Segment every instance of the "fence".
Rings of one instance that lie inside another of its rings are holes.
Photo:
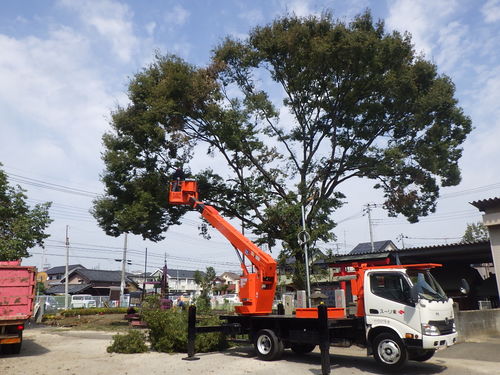
[[[46,314],[54,314],[61,310],[65,309],[65,295],[59,296],[37,295],[35,302],[39,304],[41,310]],[[95,302],[95,307],[114,307],[118,306],[118,301],[110,301],[109,296],[92,296],[89,298]],[[128,306],[128,299],[124,297],[122,306]],[[71,308],[71,296],[68,296],[68,308]]]

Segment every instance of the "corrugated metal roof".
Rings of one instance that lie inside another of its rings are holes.
[[[500,197],[495,197],[497,198],[492,198],[476,201],[470,202],[470,204],[478,208],[480,211],[484,211],[485,209],[492,208],[500,207]]]
[[[464,242],[459,242],[447,244],[443,244],[433,245],[427,246],[413,247],[402,249],[398,249],[398,252],[410,251],[419,250],[430,250],[434,249],[445,248],[461,246],[469,246],[489,244],[489,243],[488,239],[487,241],[479,241],[466,243]]]

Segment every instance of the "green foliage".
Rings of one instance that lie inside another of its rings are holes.
[[[209,308],[210,304],[210,293],[213,288],[213,283],[216,277],[216,273],[213,267],[207,267],[205,274],[199,271],[195,271],[194,278],[195,283],[201,287],[200,295],[197,299],[196,304],[200,310],[205,311]]]
[[[49,210],[51,203],[36,204],[32,209],[28,206],[25,190],[18,186],[16,187],[9,186],[7,176],[0,168],[0,261],[5,261],[16,260],[30,256],[28,250],[36,245],[43,247],[45,239],[50,236],[44,232],[52,221],[49,216]]]
[[[194,304],[199,312],[204,313],[208,312],[211,310],[211,306],[210,299],[208,296],[201,297],[203,296],[199,296],[199,297],[195,299]]]
[[[152,349],[163,352],[186,352],[187,348],[187,329],[188,315],[187,311],[173,309],[165,310],[147,311],[143,313],[143,319],[148,324],[149,332],[149,339]],[[207,334],[201,334],[197,335],[195,343],[195,352],[206,352],[220,350],[227,348],[227,342],[221,333],[209,333]],[[220,321],[217,316],[207,315],[203,317],[199,316],[198,325],[219,325]]]
[[[103,176],[107,195],[95,202],[94,215],[108,234],[117,235],[127,230],[156,241],[162,238],[161,233],[170,225],[178,223],[186,208],[168,205],[165,195],[168,177],[174,166],[183,166],[186,171],[195,144],[205,145],[208,155],[217,154],[228,163],[221,176],[209,169],[196,174],[202,198],[217,207],[223,215],[242,220],[245,226],[260,238],[257,242],[274,246],[281,240],[285,253],[303,264],[303,251],[297,242],[297,234],[301,229],[301,207],[306,207],[306,225],[311,235],[310,249],[335,238],[333,214],[346,201],[340,185],[351,179],[373,180],[374,188],[383,190],[387,210],[392,217],[402,213],[412,223],[434,211],[440,186],[457,185],[460,181],[459,160],[462,154],[461,146],[472,129],[471,122],[458,105],[453,82],[445,74],[440,74],[436,65],[415,53],[410,34],[386,31],[383,21],[374,22],[370,13],[365,11],[348,23],[335,19],[329,14],[304,18],[291,15],[279,18],[270,24],[252,29],[247,40],[225,39],[214,51],[208,67],[197,68],[174,56],[158,56],[152,64],[133,77],[129,85],[130,104],[125,108],[117,108],[112,117],[113,132],[104,135],[106,171]],[[279,118],[279,113],[287,113],[293,118],[289,121]],[[303,287],[301,276],[297,276],[297,287]]]
[[[478,222],[474,223],[467,224],[467,226],[461,242],[466,243],[472,243],[482,241],[489,241],[489,233],[487,228],[482,222]]]
[[[147,352],[149,350],[145,342],[145,335],[140,331],[135,330],[131,330],[126,335],[118,334],[113,336],[113,341],[111,345],[107,347],[107,353],[124,353],[126,354]]]
[[[36,287],[36,294],[44,294],[46,289],[45,284],[42,282],[37,282]]]
[[[142,311],[147,310],[156,310],[160,309],[160,295],[146,295],[144,299],[141,304],[141,309]]]
[[[116,307],[112,308],[79,308],[64,310],[60,312],[60,314],[67,317],[72,316],[85,315],[108,314],[117,314],[121,313],[125,314],[128,308],[124,307]]]

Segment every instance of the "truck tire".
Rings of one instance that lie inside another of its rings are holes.
[[[295,353],[301,355],[307,354],[311,352],[315,349],[316,345],[314,344],[293,343],[292,343],[290,345],[291,350]]]
[[[406,362],[408,358],[407,350],[403,342],[396,334],[388,332],[378,334],[373,341],[373,353],[376,360],[385,370],[394,371],[400,369]]]
[[[263,360],[270,361],[275,360],[280,358],[283,353],[284,349],[284,344],[276,335],[272,330],[267,329],[263,329],[258,331],[255,337],[254,346],[258,357]]]
[[[422,362],[426,361],[433,357],[434,353],[435,355],[435,350],[430,349],[432,350],[419,350],[414,352],[410,352],[409,355],[409,359],[417,361]]]
[[[22,344],[22,342],[19,343],[13,344],[11,344],[7,345],[10,347],[10,354],[19,354],[21,350]]]

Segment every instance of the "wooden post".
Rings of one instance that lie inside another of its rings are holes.
[[[322,375],[326,375],[330,374],[330,355],[329,351],[330,343],[328,321],[328,317],[327,306],[322,303],[318,306],[318,323],[319,343],[321,354],[321,361]]]
[[[196,327],[196,305],[190,305],[188,312],[188,331],[187,350],[188,356],[181,359],[186,360],[197,360],[200,358],[195,356],[195,349]]]

